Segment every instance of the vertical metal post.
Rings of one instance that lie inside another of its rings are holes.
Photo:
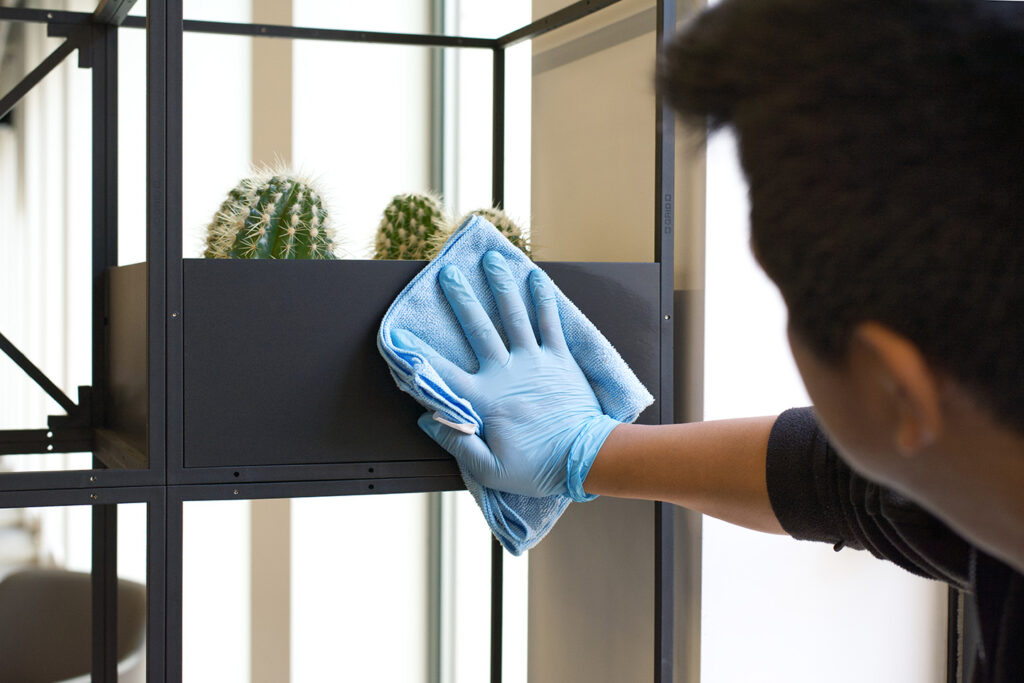
[[[961,606],[962,596],[956,588],[949,586],[947,594],[947,640],[946,683],[963,683],[961,663],[962,659],[962,640],[961,636],[962,616]]]
[[[116,27],[98,24],[89,29],[89,43],[80,46],[80,50],[89,50],[92,69],[92,259],[91,276],[92,298],[92,379],[91,424],[99,426],[105,424],[107,364],[107,292],[106,275],[108,268],[117,265],[117,191],[118,121],[117,112],[118,64]],[[95,505],[92,510],[92,680],[98,683],[116,683],[118,642],[117,621],[117,505]],[[94,457],[93,467],[103,467],[102,463]]]
[[[182,89],[182,0],[156,0],[148,5],[147,54],[147,213],[149,420],[148,448],[150,467],[158,469],[179,464],[181,452],[181,329],[182,316],[181,303]]]
[[[492,204],[497,207],[503,207],[504,197],[504,162],[505,128],[504,120],[505,114],[505,53],[504,48],[499,46],[493,49],[493,109],[492,114],[493,120],[492,131]]]
[[[674,194],[675,190],[674,119],[673,113],[660,94],[656,94],[655,107],[656,112],[655,227],[655,261],[660,264],[661,333],[660,346],[661,395],[659,421],[664,424],[673,423],[673,395],[674,377],[673,356],[674,266]],[[674,658],[674,516],[671,504],[657,502],[655,506],[655,644],[654,679],[656,683],[672,683]],[[659,58],[662,47],[675,28],[675,0],[658,0],[656,38]]]
[[[117,265],[118,225],[118,44],[116,26],[97,25],[93,28],[92,107],[93,180],[92,217],[92,296],[93,300],[92,425],[105,425],[105,416],[107,368],[107,295],[106,270]]]
[[[167,0],[152,0],[147,6],[147,132],[146,136],[147,156],[147,312],[148,420],[147,451],[151,468],[159,467],[165,460],[165,423],[166,385],[165,368],[166,338],[165,318],[166,314],[166,205],[168,201],[166,177],[167,135],[166,105],[167,101]]]
[[[182,0],[150,0],[147,7],[147,260],[148,451],[150,467],[166,475],[170,454],[180,453],[181,248],[182,44]],[[175,504],[165,488],[149,510],[148,569],[149,599],[148,682],[181,681],[181,503]],[[179,375],[172,374],[174,360],[178,361]]]
[[[505,130],[504,122],[505,96],[505,54],[503,46],[493,48],[492,175],[492,202],[495,207],[502,207],[504,202],[504,152]],[[502,676],[503,606],[503,549],[497,539],[492,539],[491,568],[491,683],[500,683]]]
[[[166,645],[166,683],[181,683],[183,674],[182,666],[183,646],[183,510],[184,501],[179,489],[175,487],[168,487],[166,521],[165,567],[166,575],[166,607],[165,611]]]
[[[183,0],[167,0],[167,79],[166,122],[167,141],[166,156],[166,187],[167,193],[166,216],[166,321],[167,327],[166,350],[166,451],[167,465],[172,471],[183,467],[183,315],[183,237],[182,233],[183,161]]]
[[[117,624],[117,505],[94,505],[92,512],[92,682],[97,683],[117,683],[117,669],[118,637]]]
[[[655,662],[655,683],[673,683],[674,652],[673,647],[675,603],[674,590],[674,529],[673,506],[667,503],[655,502],[655,642],[654,646]]]
[[[502,679],[503,625],[503,549],[500,543],[496,538],[492,538],[491,567],[491,638],[490,677],[491,683],[500,683]]]
[[[149,501],[147,514],[147,683],[162,683],[166,681],[180,681],[180,650],[170,649],[168,644],[169,634],[176,628],[180,638],[180,595],[181,575],[180,566],[181,544],[180,503],[177,517],[171,516],[166,487],[159,487]],[[168,565],[169,538],[178,540],[178,565]],[[168,675],[172,660],[177,660],[178,677],[174,678]],[[178,653],[168,658],[168,652]],[[176,521],[176,526],[172,525],[172,519]]]

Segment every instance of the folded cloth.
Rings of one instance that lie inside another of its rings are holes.
[[[535,331],[537,324],[528,283],[529,272],[538,267],[485,219],[475,215],[466,220],[448,241],[439,255],[412,279],[386,311],[378,333],[377,346],[399,388],[414,397],[425,408],[435,411],[435,419],[467,433],[482,433],[483,422],[469,401],[457,395],[419,354],[394,346],[390,332],[396,328],[410,331],[456,365],[473,374],[479,369],[478,361],[438,283],[440,269],[451,264],[458,266],[507,344],[498,310],[480,263],[482,256],[491,249],[502,254],[519,286]],[[605,414],[621,422],[633,422],[654,399],[610,343],[556,286],[560,315],[567,345],[592,387]],[[516,556],[534,546],[549,531],[571,501],[564,495],[536,498],[491,490],[479,484],[463,470],[464,482],[481,509],[492,532],[509,552]]]

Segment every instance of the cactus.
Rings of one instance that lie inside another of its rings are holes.
[[[322,196],[309,179],[294,176],[283,171],[264,170],[242,181],[232,190],[215,215],[207,230],[205,258],[336,259],[334,234],[328,223],[328,213],[323,203]]]
[[[385,209],[376,234],[374,259],[416,260],[429,258],[427,250],[435,235],[443,232],[447,229],[448,220],[439,198],[426,194],[402,194],[394,197]]]
[[[527,257],[532,259],[532,250],[529,236],[500,208],[486,208],[472,211],[464,216],[451,228],[443,233],[437,235],[431,241],[431,245],[428,254],[428,258],[432,258],[439,254],[445,243],[454,231],[472,216],[477,215],[488,221],[514,245],[522,251]]]

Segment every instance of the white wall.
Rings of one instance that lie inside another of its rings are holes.
[[[865,553],[848,549],[836,554],[830,546],[753,532],[704,517],[701,666],[703,683],[733,683],[737,681],[924,683],[942,680],[945,674],[946,585],[921,579]],[[724,133],[712,138],[708,148],[707,240],[706,257],[705,419],[774,414],[809,402],[791,358],[785,336],[786,312],[779,294],[750,256],[746,186],[736,159],[734,138]]]

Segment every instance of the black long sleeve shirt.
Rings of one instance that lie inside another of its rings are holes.
[[[845,547],[864,549],[917,575],[943,581],[969,592],[976,604],[980,641],[973,677],[974,682],[1003,683],[1024,681],[1024,576],[971,545],[942,522],[906,498],[855,473],[840,458],[817,423],[811,408],[802,408],[785,411],[775,422],[768,444],[766,477],[770,502],[783,529],[796,539],[827,542],[839,549]]]

